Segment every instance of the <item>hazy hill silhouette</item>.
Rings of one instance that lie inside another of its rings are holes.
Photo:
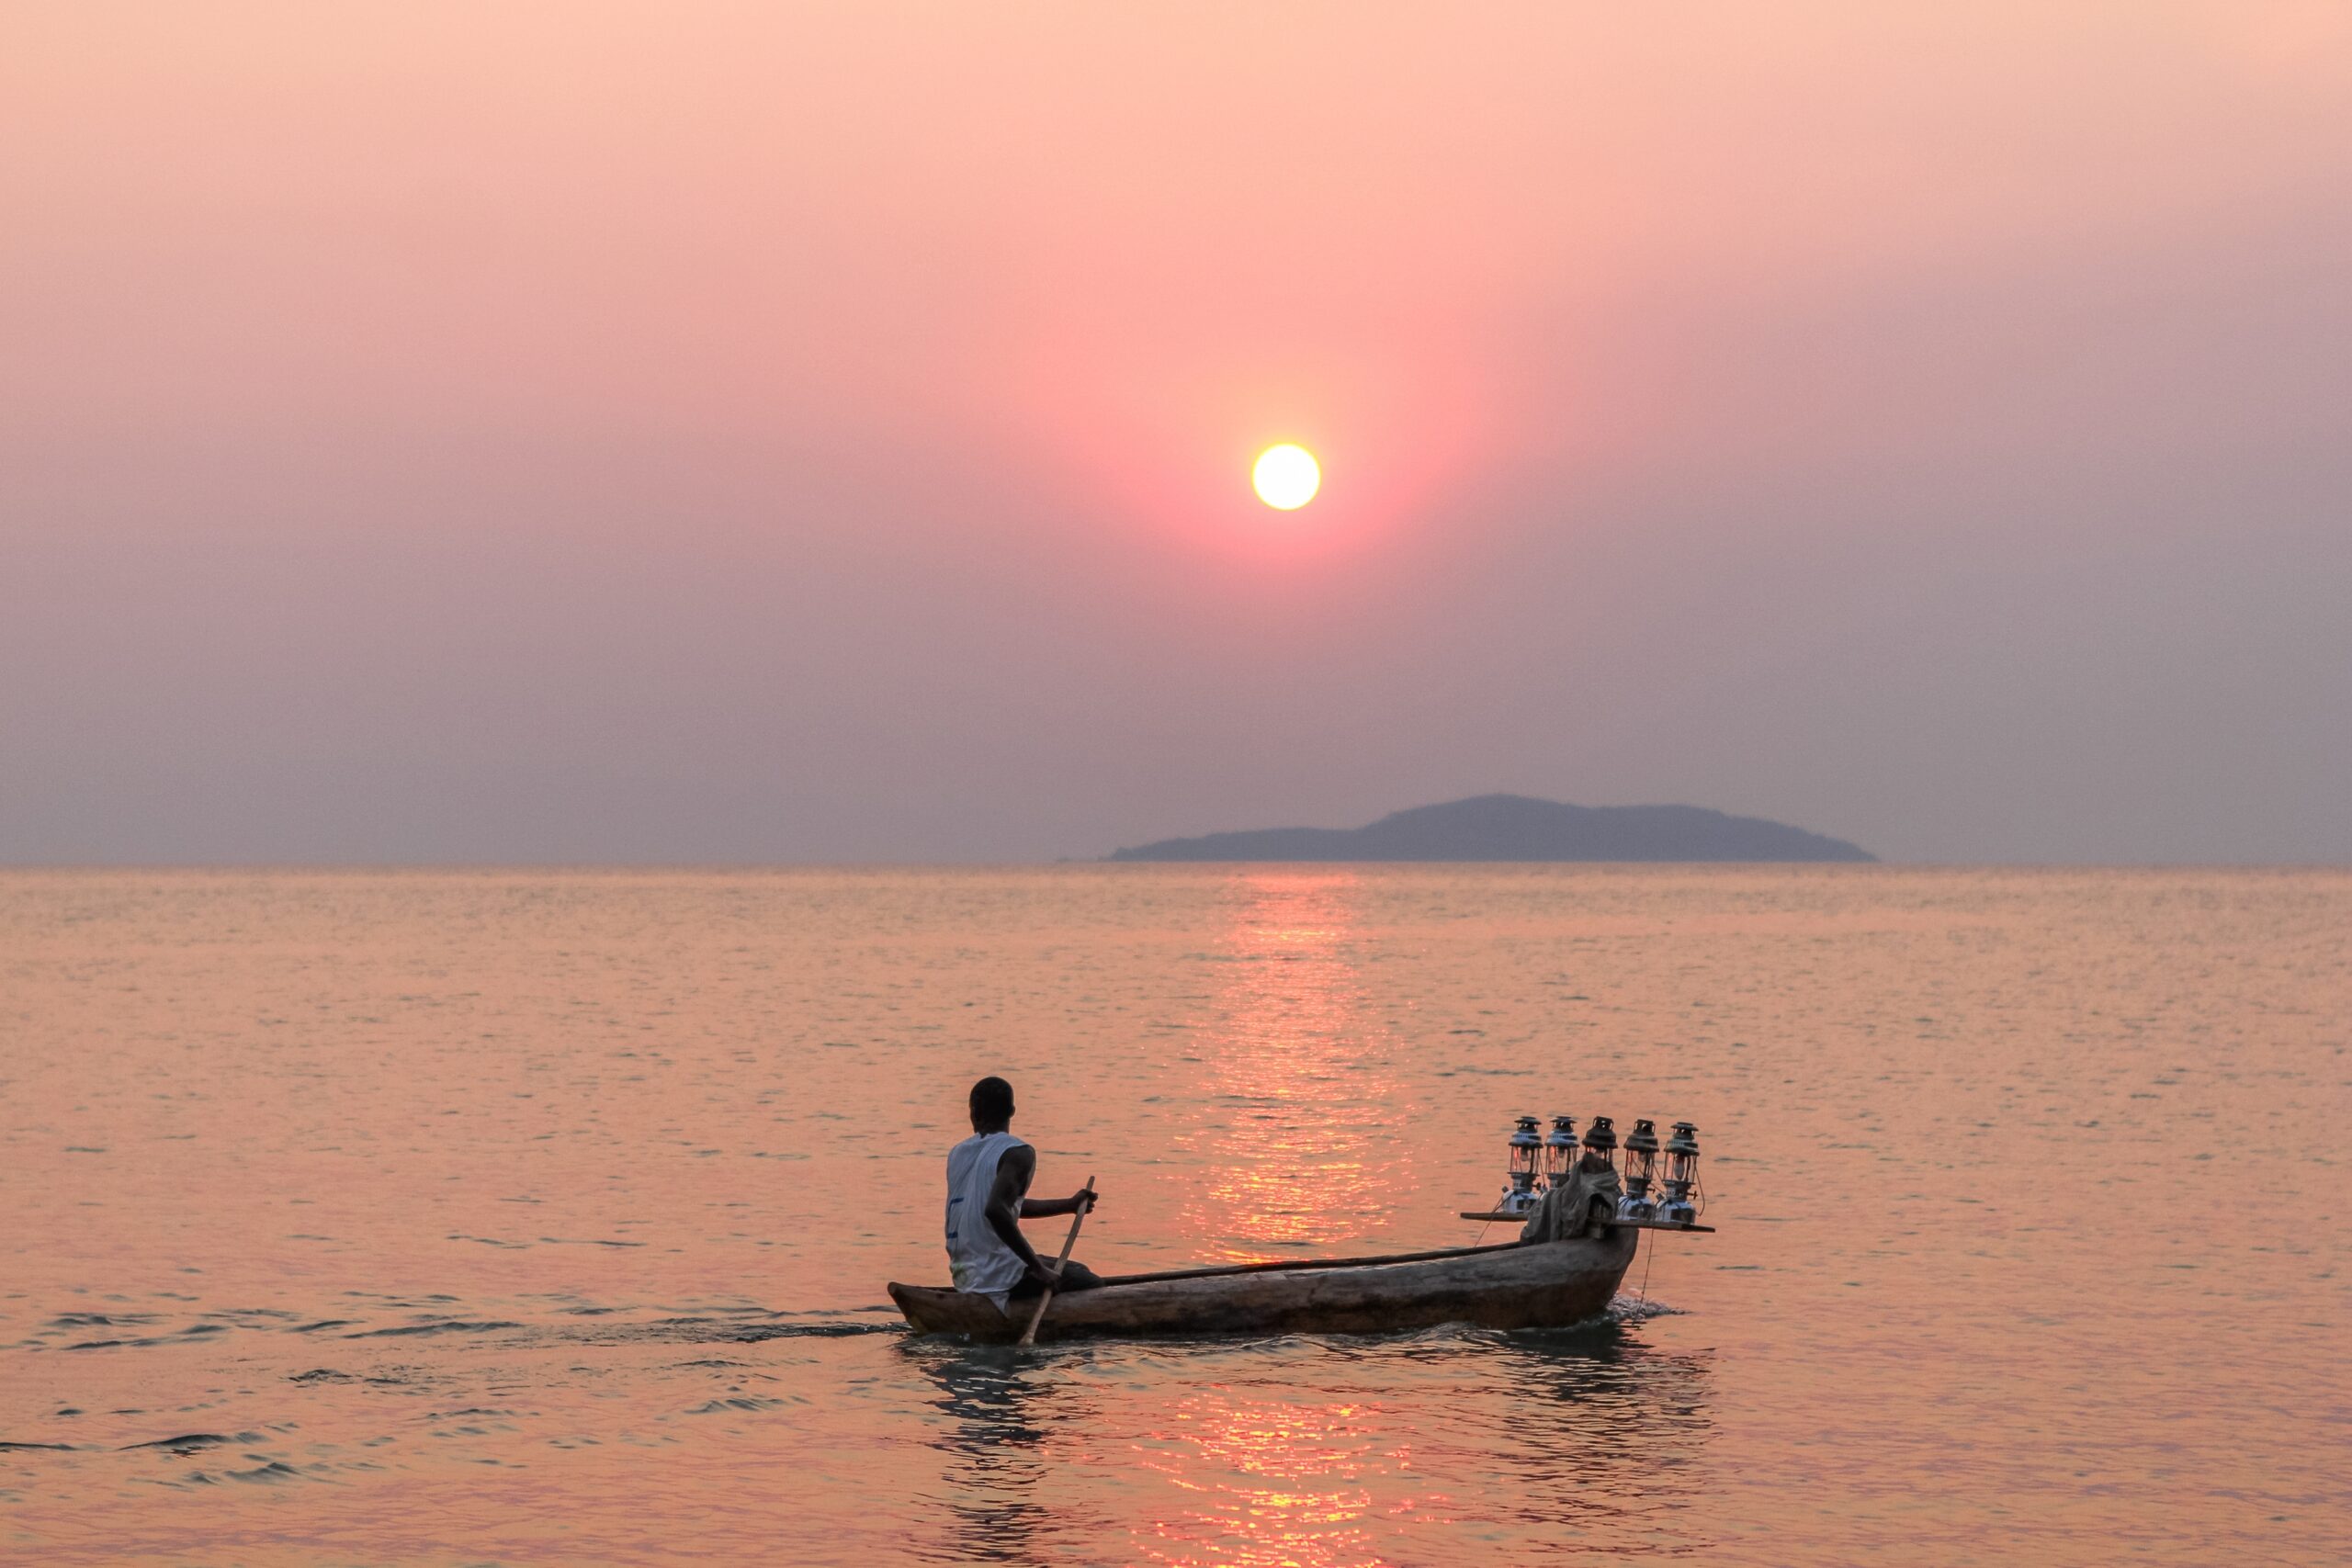
[[[1113,861],[1715,862],[1873,862],[1876,857],[1849,842],[1775,822],[1686,806],[1584,807],[1500,794],[1401,810],[1358,829],[1289,828],[1223,832],[1116,850]]]

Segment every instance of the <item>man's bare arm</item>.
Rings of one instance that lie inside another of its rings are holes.
[[[1054,1200],[1023,1199],[1019,1213],[1023,1219],[1047,1217],[1076,1213],[1091,1207],[1099,1198],[1099,1192],[1082,1191],[1067,1199]]]

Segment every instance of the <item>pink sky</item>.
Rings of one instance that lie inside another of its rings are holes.
[[[1907,859],[2352,859],[2352,10],[2335,5],[1626,7],[1350,5],[119,6],[73,0],[0,17],[0,860],[909,859],[1084,855],[1184,830],[1364,819],[1396,807],[1498,787],[1589,803],[1680,800],[1785,818]],[[1287,516],[1249,496],[1250,456],[1288,438],[1322,457],[1324,495]]]

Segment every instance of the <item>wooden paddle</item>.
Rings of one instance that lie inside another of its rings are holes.
[[[1054,1292],[1054,1283],[1050,1280],[1042,1292],[1026,1326],[1017,1343],[1021,1348],[1032,1345]],[[1084,1217],[1091,1206],[1090,1202],[1081,1206],[1074,1215],[1072,1224],[1054,1269],[1052,1280],[1057,1281],[1068,1262]],[[1091,1174],[1081,1192],[1091,1196],[1093,1191],[1093,1179]]]

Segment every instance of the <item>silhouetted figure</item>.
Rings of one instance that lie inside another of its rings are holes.
[[[1035,1172],[1035,1151],[1008,1131],[1015,1109],[1012,1086],[1001,1077],[988,1077],[974,1084],[968,1097],[973,1134],[948,1152],[945,1237],[954,1285],[960,1292],[988,1295],[1001,1311],[1009,1301],[1037,1295],[1050,1283],[1057,1292],[1081,1291],[1099,1287],[1101,1280],[1073,1258],[1057,1276],[1042,1262],[1019,1228],[1021,1219],[1076,1214],[1099,1201],[1099,1193],[1083,1191],[1064,1200],[1035,1200],[1024,1197]]]

